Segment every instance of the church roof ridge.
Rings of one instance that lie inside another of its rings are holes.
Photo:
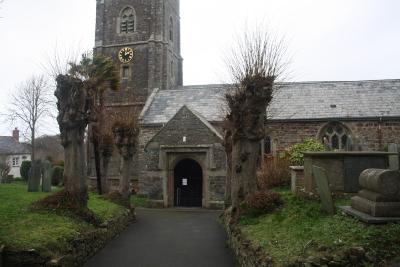
[[[278,85],[295,84],[324,84],[343,83],[369,83],[388,82],[400,82],[400,79],[369,79],[367,80],[334,80],[322,81],[318,80],[314,81],[297,81],[283,82],[279,82],[275,83]]]
[[[276,84],[277,86],[294,85],[306,85],[329,84],[343,84],[366,83],[391,83],[395,82],[395,83],[399,82],[400,84],[400,79],[390,78],[386,79],[382,79],[350,80],[330,80],[324,81],[320,80],[310,81],[291,81],[277,82]],[[194,90],[204,89],[215,88],[213,89],[220,88],[228,88],[234,85],[230,83],[211,83],[209,84],[202,84],[184,85],[171,89],[163,91],[173,91]]]
[[[387,79],[383,80],[348,81],[300,82],[281,83],[276,85],[279,89],[274,92],[274,97],[267,110],[269,119],[279,121],[313,120],[342,119],[368,119],[381,117],[390,119],[400,117],[400,79]],[[197,85],[182,87],[178,90],[160,90],[155,97],[143,118],[143,124],[162,124],[168,121],[183,104],[188,106],[203,116],[210,122],[222,121],[225,114],[223,107],[225,106],[224,97],[229,88],[228,84],[211,85]]]

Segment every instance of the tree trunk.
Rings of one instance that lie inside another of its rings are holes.
[[[104,144],[102,142],[102,138],[104,137],[104,133],[103,129],[105,124],[104,117],[104,98],[101,92],[99,98],[98,110],[95,114],[96,120],[93,124],[92,131],[92,140],[93,144],[95,161],[95,165],[97,184],[97,190],[99,195],[106,194],[108,190],[104,191],[105,185],[103,185],[105,179],[104,179],[102,171],[102,165],[103,157],[102,152]]]
[[[57,119],[60,129],[61,142],[64,148],[65,161],[64,168],[64,187],[69,199],[67,200],[76,205],[83,207],[87,207],[87,202],[88,198],[86,180],[87,178],[85,174],[86,165],[84,143],[85,130],[87,125],[89,116],[88,107],[88,99],[82,83],[79,79],[75,79],[67,75],[59,75],[56,80],[57,84],[55,95],[58,101],[57,106],[59,113]]]
[[[232,190],[231,194],[232,198],[232,206],[238,208],[240,204],[248,194],[255,192],[257,189],[257,182],[256,175],[257,167],[256,163],[258,158],[258,154],[260,142],[246,139],[239,139],[234,143],[232,153]]]
[[[108,194],[109,192],[108,174],[109,165],[111,157],[110,157],[103,155],[102,162],[102,171],[101,190],[103,194]]]
[[[139,132],[135,125],[126,124],[121,127],[114,126],[113,128],[115,143],[123,159],[123,163],[120,182],[119,191],[122,197],[129,200],[130,194],[130,178],[131,172],[130,172],[133,159],[137,152],[137,139]]]
[[[35,157],[35,129],[31,129],[31,162],[34,162],[36,158]]]
[[[225,208],[231,207],[232,203],[231,199],[231,195],[232,167],[232,133],[230,130],[226,130],[224,140],[224,144],[223,144],[225,148],[227,163],[227,169],[225,187],[225,195],[224,204]]]
[[[123,157],[123,164],[122,168],[121,175],[122,176],[120,182],[119,191],[122,197],[125,198],[129,198],[130,196],[130,173],[132,161],[133,157]]]
[[[230,114],[227,117],[231,123],[232,139],[232,190],[231,195],[233,212],[239,211],[236,215],[240,215],[240,208],[240,204],[248,194],[254,193],[257,189],[257,163],[259,159],[260,141],[264,138],[265,134],[264,124],[266,119],[266,109],[272,98],[273,81],[273,77],[268,77],[254,76],[244,80],[234,95],[227,95],[227,99],[230,110]]]
[[[232,161],[231,154],[227,154],[228,158],[227,159],[227,170],[226,181],[225,198],[224,205],[226,209],[232,205],[232,196],[231,198],[232,190]]]
[[[95,130],[93,130],[92,133],[92,139],[93,147],[95,162],[96,179],[97,183],[97,190],[99,195],[101,195],[105,192],[102,191],[103,186],[102,185],[102,178],[101,167],[101,163],[100,146],[98,138],[97,133],[94,133]]]
[[[88,197],[87,192],[86,178],[85,171],[86,166],[85,163],[85,153],[83,141],[83,137],[84,129],[70,129],[67,134],[68,134],[69,145],[64,146],[65,161],[64,168],[64,183],[65,191],[69,193],[70,195],[74,195],[82,206],[86,206]]]

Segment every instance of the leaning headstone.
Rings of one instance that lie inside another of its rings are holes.
[[[38,192],[40,188],[41,174],[41,162],[37,160],[37,161],[32,162],[32,164],[29,172],[28,185],[28,192]]]
[[[389,155],[389,169],[394,170],[399,170],[399,159],[398,148],[397,144],[391,143],[388,146],[388,152],[398,153],[395,155]]]
[[[318,192],[322,203],[322,210],[326,212],[331,215],[335,214],[335,207],[333,202],[332,195],[329,185],[328,177],[326,173],[325,169],[313,165],[313,171],[314,179],[316,183]]]
[[[51,192],[51,179],[52,169],[52,165],[49,161],[45,161],[42,165],[42,191],[45,192]]]

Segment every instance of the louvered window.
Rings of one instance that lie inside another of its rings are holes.
[[[120,33],[133,33],[135,30],[135,13],[133,9],[134,8],[127,7],[129,8],[126,8],[122,11],[120,21]]]

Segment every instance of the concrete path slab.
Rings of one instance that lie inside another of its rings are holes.
[[[169,209],[161,210],[137,209],[137,222],[133,224],[118,237],[112,241],[102,250],[87,262],[85,266],[89,267],[93,266],[100,267],[104,266],[123,267],[127,266],[138,267],[230,267],[236,266],[233,254],[230,249],[226,246],[226,236],[222,226],[217,222],[218,217],[221,212],[215,211],[209,211],[198,209]]]

